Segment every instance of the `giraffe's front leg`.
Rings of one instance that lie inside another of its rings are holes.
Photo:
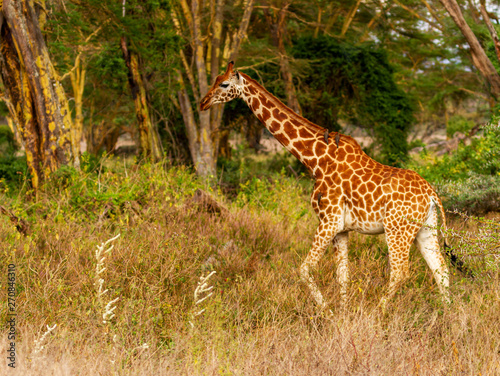
[[[310,274],[310,268],[316,267],[319,261],[325,252],[327,247],[340,229],[339,222],[338,220],[327,219],[323,219],[318,228],[315,235],[312,248],[301,266],[300,272],[302,281],[307,284],[314,298],[321,309],[326,307],[323,296],[320,291],[314,279]]]

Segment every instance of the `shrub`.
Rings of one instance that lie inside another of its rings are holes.
[[[453,154],[437,158],[428,153],[424,150],[421,154],[424,163],[419,164],[414,161],[408,164],[408,168],[416,171],[435,186],[438,192],[442,196],[445,207],[456,210],[464,211],[470,214],[484,213],[488,211],[499,210],[500,206],[500,125],[494,123],[484,127],[479,137],[472,139],[470,145],[461,144]]]
[[[443,201],[443,205],[449,209],[456,210],[470,214],[481,214],[493,211],[500,211],[500,175],[494,176],[488,176],[476,174],[470,174],[468,179],[457,181],[447,181],[436,183],[436,188]]]
[[[15,189],[20,187],[25,178],[29,178],[27,167],[26,156],[17,157],[13,154],[8,154],[0,157],[0,189],[3,189],[4,192],[10,190]]]
[[[460,132],[466,134],[476,125],[473,121],[468,120],[464,117],[459,115],[454,115],[456,116],[451,117],[448,122],[446,131],[449,138],[453,137],[455,133]]]
[[[13,154],[16,148],[16,146],[14,136],[11,131],[9,127],[4,125],[0,125],[0,154],[4,155],[7,154]]]

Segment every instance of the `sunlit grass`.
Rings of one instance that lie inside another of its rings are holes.
[[[500,327],[500,292],[498,275],[472,280],[452,274],[451,292],[453,301],[449,306],[443,304],[432,276],[419,254],[412,250],[410,277],[383,315],[376,307],[388,280],[387,248],[383,236],[372,237],[353,234],[350,239],[351,282],[349,286],[346,309],[341,309],[331,250],[321,261],[315,276],[334,313],[333,319],[319,315],[306,287],[301,285],[298,270],[310,247],[317,220],[308,205],[309,197],[292,179],[283,176],[267,180],[259,178],[240,190],[247,201],[238,196],[231,202],[213,190],[212,194],[229,207],[228,214],[210,214],[189,203],[189,199],[197,188],[209,189],[185,169],[150,165],[126,170],[117,170],[111,164],[100,174],[75,174],[43,196],[38,204],[19,203],[33,230],[27,238],[19,235],[5,216],[0,218],[0,251],[6,263],[16,263],[18,284],[18,374],[34,375],[75,374],[87,375],[126,374],[141,375],[246,374],[453,375],[462,373],[492,375],[500,371],[500,338],[494,328]],[[112,251],[105,256],[105,276],[106,300],[119,296],[112,325],[102,324],[103,309],[96,292],[96,247],[119,233]],[[210,279],[212,295],[202,303],[204,311],[192,327],[195,290],[201,278],[216,270]],[[35,359],[30,358],[36,338],[52,323],[59,324]],[[5,301],[5,281],[1,279],[0,298]],[[0,318],[6,318],[6,305],[0,305]],[[0,350],[5,351],[6,341],[0,341]]]

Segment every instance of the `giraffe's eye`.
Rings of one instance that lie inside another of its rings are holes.
[[[220,86],[222,88],[227,88],[229,85],[229,83],[221,83]]]

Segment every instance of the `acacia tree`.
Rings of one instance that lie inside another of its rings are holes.
[[[74,133],[80,136],[84,130],[88,152],[96,153],[104,147],[109,153],[114,149],[119,135],[126,132],[136,139],[141,155],[156,160],[162,157],[162,149],[157,128],[160,117],[163,121],[166,117],[162,110],[164,106],[154,103],[159,93],[164,96],[171,92],[169,78],[171,66],[177,47],[175,34],[169,15],[170,0],[138,0],[118,1],[89,0],[84,2],[75,1],[51,3],[49,20],[50,30],[46,34],[59,68],[70,78],[73,97],[71,104],[75,111]]]
[[[71,84],[66,90],[72,98],[70,105],[74,113],[71,135],[72,150],[74,158],[74,166],[80,169],[81,142],[83,138],[84,124],[84,96],[89,60],[100,48],[96,38],[110,19],[106,20],[99,25],[94,25],[86,20],[72,3],[67,4],[51,2],[48,6],[49,15],[44,32],[52,58],[56,67],[61,74],[60,82],[64,82],[67,77]]]
[[[120,44],[123,55],[128,71],[128,80],[138,122],[140,146],[139,150],[142,155],[150,157],[154,161],[158,161],[162,156],[162,149],[159,137],[158,132],[151,119],[146,89],[142,73],[141,60],[139,55],[135,49],[130,49],[126,36],[122,35],[120,39]],[[164,15],[164,10],[152,4],[143,4],[132,2],[128,3],[124,0],[122,4],[122,15],[125,20],[126,14],[126,5],[132,8],[133,13],[136,7],[144,17],[144,7],[148,8],[153,7],[160,15]],[[150,16],[158,18],[158,14]]]
[[[70,134],[72,123],[67,99],[63,88],[59,81],[59,77],[52,64],[42,33],[39,21],[39,9],[32,1],[26,0],[17,1],[7,0],[2,3],[2,10],[0,18],[1,26],[1,52],[0,67],[4,90],[3,95],[8,106],[10,115],[14,121],[24,142],[29,170],[31,174],[33,186],[36,191],[46,176],[57,169],[62,164],[69,164],[72,159],[72,152]]]
[[[208,90],[208,84],[209,78],[212,82],[229,60],[235,60],[242,42],[246,36],[253,8],[253,0],[238,2],[230,9],[232,14],[242,13],[241,17],[237,23],[224,23],[226,5],[225,0],[220,0],[204,3],[197,0],[192,0],[190,8],[186,0],[179,0],[176,7],[172,10],[172,17],[179,35],[190,41],[179,52],[182,62],[182,67],[178,72],[178,79],[180,86],[177,95],[188,137],[191,156],[197,172],[201,176],[207,177],[215,175],[220,136],[220,127],[223,110],[223,105],[214,105],[210,111],[201,112],[199,108],[200,96],[205,95]],[[203,10],[211,16],[206,19],[202,19],[201,14]],[[189,86],[185,83],[187,78]]]
[[[500,96],[500,76],[489,59],[477,38],[467,23],[456,0],[439,0],[448,12],[455,23],[460,30],[469,45],[473,63],[480,73],[486,80],[490,86],[491,94],[497,98]]]
[[[286,103],[291,109],[300,114],[301,114],[300,106],[297,97],[295,87],[293,83],[293,76],[291,70],[287,53],[285,47],[285,41],[287,13],[292,0],[288,0],[284,1],[278,1],[277,7],[273,6],[268,2],[267,7],[263,11],[271,33],[272,42],[278,53],[280,69],[284,83],[286,96]]]

